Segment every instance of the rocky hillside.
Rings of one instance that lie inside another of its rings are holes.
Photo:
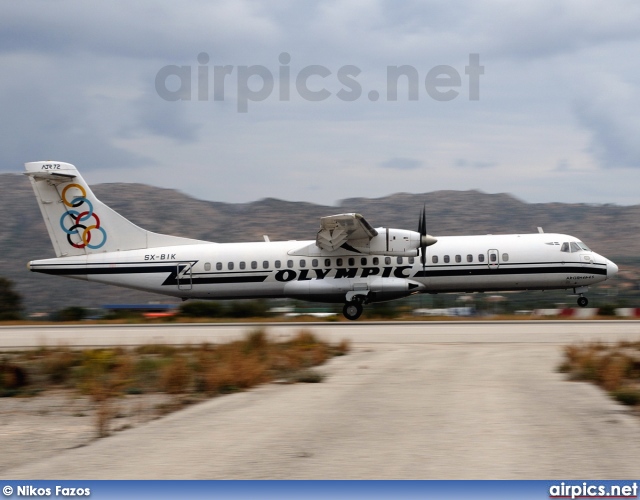
[[[138,184],[118,184],[94,185],[93,190],[101,200],[140,226],[153,231],[218,242],[245,241],[260,241],[265,233],[273,240],[290,239],[314,239],[321,216],[344,212],[360,212],[376,227],[382,226],[415,229],[422,206],[426,205],[428,232],[436,236],[442,235],[518,233],[535,232],[538,225],[546,231],[571,234],[579,237],[595,250],[612,258],[640,256],[640,205],[630,206],[574,204],[527,204],[507,194],[487,194],[476,191],[441,191],[423,194],[400,193],[377,199],[356,198],[344,200],[337,206],[323,206],[306,203],[267,199],[245,204],[230,204],[197,200],[177,191]],[[0,174],[0,205],[5,216],[0,219],[0,275],[14,280],[28,310],[51,310],[73,305],[94,306],[110,303],[165,301],[165,297],[95,284],[30,273],[26,268],[27,261],[55,256],[28,179],[20,174]]]

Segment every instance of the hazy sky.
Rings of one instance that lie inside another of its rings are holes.
[[[508,192],[527,202],[640,203],[640,3],[635,1],[543,0],[532,2],[492,1],[245,1],[35,1],[2,1],[0,33],[0,172],[21,172],[23,162],[50,159],[75,163],[89,182],[140,182],[177,189],[206,200],[241,202],[270,197],[330,204],[347,197],[378,197],[397,192],[479,189],[489,193]]]

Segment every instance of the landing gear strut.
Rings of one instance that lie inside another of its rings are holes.
[[[357,320],[361,315],[363,311],[363,307],[361,301],[357,300],[346,302],[343,308],[343,313],[346,318],[350,320]]]
[[[581,307],[585,307],[587,306],[589,301],[588,300],[587,298],[581,295],[580,296],[577,301],[578,305]]]

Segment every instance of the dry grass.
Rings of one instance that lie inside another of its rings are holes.
[[[564,360],[558,370],[567,374],[571,380],[591,381],[606,390],[613,398],[622,403],[640,409],[640,343],[622,342],[615,345],[610,345],[599,343],[574,344],[564,347]]]
[[[66,388],[90,397],[95,406],[97,437],[109,436],[111,422],[116,412],[114,401],[123,396],[147,393],[164,393],[173,395],[173,402],[164,406],[167,412],[204,398],[243,390],[274,380],[284,380],[290,382],[320,382],[325,376],[310,369],[323,363],[333,356],[344,355],[351,349],[347,340],[335,345],[319,341],[310,331],[302,331],[286,342],[271,342],[263,330],[251,331],[243,340],[221,345],[204,344],[196,346],[145,345],[132,349],[119,348],[79,350],[61,349],[41,349],[19,353],[4,353],[0,363],[0,395],[7,396],[36,394],[51,388]]]

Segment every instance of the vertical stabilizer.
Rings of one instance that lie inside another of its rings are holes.
[[[55,251],[58,257],[166,246],[200,243],[195,240],[153,233],[140,228],[98,200],[74,166],[68,163],[48,161],[25,163],[26,173],[30,179],[41,211]]]

